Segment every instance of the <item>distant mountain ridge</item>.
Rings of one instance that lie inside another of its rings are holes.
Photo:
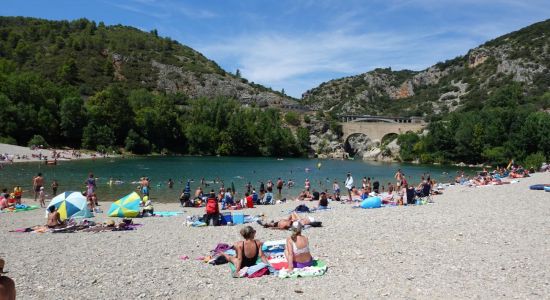
[[[550,89],[550,19],[497,38],[471,50],[465,55],[437,64],[421,71],[378,69],[358,75],[332,80],[304,93],[301,102],[311,109],[350,114],[417,116],[431,117],[459,109],[473,109],[486,99],[498,87],[515,82],[520,83],[525,94],[537,97]]]
[[[295,99],[224,71],[214,62],[195,50],[168,38],[159,37],[155,29],[148,33],[132,27],[119,25],[108,26],[85,19],[69,21],[54,21],[23,17],[0,17],[0,58],[15,61],[19,70],[36,72],[44,77],[79,87],[82,95],[87,96],[103,89],[111,83],[119,83],[134,89],[139,88],[168,93],[179,93],[188,98],[200,98],[231,97],[243,103],[274,107],[282,107],[288,105],[297,105]]]

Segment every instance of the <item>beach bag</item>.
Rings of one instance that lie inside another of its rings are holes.
[[[309,213],[310,211],[310,210],[306,205],[300,204],[302,205],[298,205],[295,209],[296,212],[305,212]]]

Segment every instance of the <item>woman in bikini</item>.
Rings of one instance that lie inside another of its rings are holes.
[[[234,276],[238,276],[239,273],[242,268],[249,267],[256,265],[258,257],[265,263],[268,264],[267,258],[264,255],[262,251],[262,242],[255,239],[255,235],[256,231],[250,226],[246,226],[241,229],[240,233],[245,240],[235,243],[234,247],[236,252],[236,256],[232,256],[222,253],[222,254],[227,260],[235,265],[235,271]]]
[[[287,238],[285,250],[285,255],[287,259],[288,263],[288,270],[291,271],[295,268],[303,268],[307,267],[312,266],[313,260],[309,248],[309,239],[301,234],[303,226],[300,222],[294,222],[292,229],[292,233],[291,237]]]

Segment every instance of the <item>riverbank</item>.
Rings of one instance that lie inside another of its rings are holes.
[[[43,210],[0,214],[0,256],[6,259],[8,275],[15,280],[19,299],[53,299],[68,298],[91,299],[124,299],[149,298],[170,299],[215,297],[285,299],[299,297],[304,299],[343,298],[543,298],[550,294],[550,260],[549,229],[550,193],[529,190],[529,186],[536,183],[550,183],[550,173],[538,173],[515,184],[474,188],[459,186],[450,187],[434,199],[436,204],[408,207],[390,207],[370,210],[352,209],[350,205],[332,203],[329,211],[310,214],[324,223],[322,227],[304,231],[310,240],[312,254],[326,261],[330,269],[325,276],[298,280],[283,280],[269,276],[256,279],[231,279],[228,266],[212,266],[196,261],[196,257],[204,255],[219,242],[234,242],[240,239],[238,232],[242,226],[193,228],[184,226],[185,217],[134,219],[145,226],[129,232],[54,234],[11,233],[7,231],[45,223]],[[300,202],[293,202],[282,205],[263,206],[243,211],[248,214],[266,214],[271,220],[283,217]],[[253,224],[260,240],[277,240],[289,236],[289,232],[268,230]],[[155,205],[156,210],[182,210],[175,202]],[[203,208],[185,209],[185,214],[203,214]],[[109,219],[103,214],[97,214],[95,222]],[[108,210],[110,203],[102,203],[102,210]],[[180,260],[185,254],[190,260]]]
[[[67,149],[40,149],[38,148],[32,149],[28,147],[24,147],[20,146],[0,143],[0,153],[4,158],[4,160],[0,160],[0,163],[36,162],[42,162],[65,161],[87,159],[93,159],[106,157],[104,155],[90,151]],[[109,156],[113,158],[113,155]]]

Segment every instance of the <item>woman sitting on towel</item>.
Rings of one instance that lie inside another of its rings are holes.
[[[237,256],[232,256],[222,253],[222,254],[228,261],[233,263],[236,269],[234,275],[237,276],[242,268],[247,267],[255,266],[259,257],[265,264],[268,264],[267,258],[264,255],[262,251],[262,242],[255,239],[256,231],[250,226],[246,226],[241,229],[240,233],[244,239],[243,241],[240,241],[234,244],[234,248]]]
[[[288,270],[291,271],[295,268],[303,268],[307,267],[312,266],[313,260],[309,248],[309,243],[308,238],[301,234],[303,226],[300,222],[294,222],[292,226],[292,233],[291,237],[287,238],[285,250],[285,256],[288,262]]]

